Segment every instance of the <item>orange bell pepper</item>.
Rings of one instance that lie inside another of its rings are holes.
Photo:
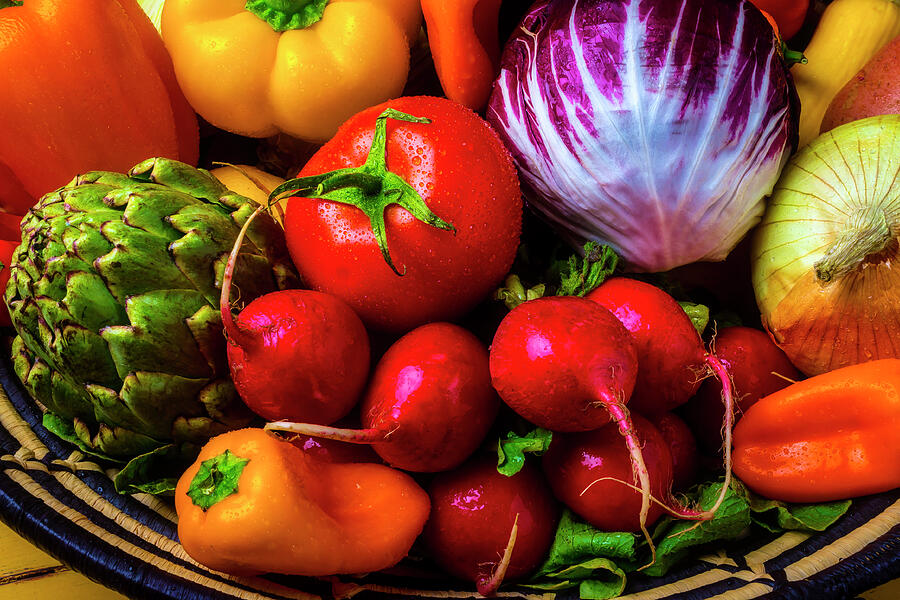
[[[502,0],[458,0],[451,2],[444,0],[420,0],[426,27],[428,40],[439,81],[445,94],[448,98],[477,111],[485,106],[489,98],[493,82],[499,71],[500,52],[499,35],[499,14]]]
[[[199,150],[198,126],[195,114],[177,86],[171,61],[156,30],[135,0],[0,0],[0,81],[5,82],[0,98],[0,210],[23,215],[41,195],[68,183],[75,175],[92,170],[124,171],[148,157],[163,156],[196,164]]]
[[[211,439],[177,483],[175,494],[179,539],[190,557],[211,568],[233,574],[275,573],[314,576],[363,573],[391,567],[404,557],[423,528],[431,510],[429,496],[409,475],[378,463],[333,463],[317,459],[297,446],[260,429],[242,429],[223,434]]]
[[[14,250],[21,243],[21,233],[20,224],[22,217],[8,213],[0,212],[0,295],[4,294],[10,275],[9,267]],[[5,302],[0,301],[0,326],[7,327],[12,325],[10,313]]]
[[[809,0],[750,0],[754,6],[772,16],[778,25],[778,29],[783,39],[789,39],[796,35],[802,27],[806,19],[810,4]]]
[[[886,491],[900,486],[900,373],[900,359],[891,358],[867,362],[838,369],[795,383],[760,400],[749,408],[734,429],[733,471],[753,491],[768,498],[790,502],[821,502],[839,500]]]

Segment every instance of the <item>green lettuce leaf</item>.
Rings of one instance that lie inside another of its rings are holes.
[[[735,539],[743,534],[751,524],[749,503],[731,486],[712,520],[699,522],[668,518],[656,529],[663,532],[657,542],[656,561],[642,572],[650,576],[660,576],[666,574],[670,568],[688,556],[695,547],[723,541]],[[699,510],[704,510],[712,508],[722,488],[723,483],[714,483],[699,487],[696,499]]]
[[[618,265],[619,257],[612,248],[593,242],[587,242],[584,246],[584,256],[574,255],[570,256],[565,264],[559,266],[561,282],[556,294],[560,296],[583,296],[599,286],[609,277],[613,275]]]
[[[537,428],[522,436],[512,431],[507,433],[506,439],[500,439],[498,443],[498,461],[497,468],[499,472],[507,476],[512,476],[519,472],[525,464],[525,453],[532,453],[540,456],[549,446],[552,440],[552,432],[541,428]]]
[[[568,510],[564,511],[553,543],[545,561],[524,586],[534,589],[550,591],[578,588],[581,599],[608,599],[620,595],[624,590],[628,574],[639,570],[647,576],[662,576],[684,560],[725,541],[737,539],[754,530],[776,532],[790,530],[821,531],[830,526],[849,509],[850,501],[811,505],[790,504],[764,499],[752,493],[739,480],[733,480],[723,501],[712,520],[700,522],[664,517],[654,527],[652,535],[656,548],[656,560],[650,566],[651,554],[648,544],[640,535],[624,532],[604,532],[586,523]],[[722,487],[722,482],[701,484],[686,494],[682,501],[685,505],[704,510],[712,507]]]
[[[823,531],[835,523],[849,508],[852,500],[847,500],[816,504],[804,504],[786,503],[757,496],[745,488],[743,492],[749,504],[753,521],[758,526],[769,531],[777,533],[788,530],[815,532]]]
[[[555,591],[578,587],[580,597],[585,599],[602,600],[616,597],[623,592],[626,581],[626,574],[622,565],[632,566],[636,557],[638,537],[631,533],[617,532],[609,533],[600,531],[581,521],[570,510],[564,510],[549,555],[525,587],[547,591]]]
[[[709,323],[710,319],[710,311],[708,307],[704,305],[691,302],[681,301],[679,304],[688,316],[698,333],[702,335]]]

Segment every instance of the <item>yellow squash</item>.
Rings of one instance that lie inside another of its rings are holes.
[[[808,63],[793,65],[791,71],[801,103],[799,147],[803,147],[818,135],[824,114],[835,95],[869,60],[884,45],[900,34],[900,0],[834,0],[826,8],[804,53]]]

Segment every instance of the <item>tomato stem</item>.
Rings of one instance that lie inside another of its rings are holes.
[[[387,169],[386,143],[387,139],[387,118],[417,124],[429,124],[430,119],[412,116],[389,107],[377,117],[372,142],[365,162],[362,166],[340,169],[327,173],[295,178],[287,181],[271,192],[270,204],[291,191],[295,197],[306,197],[317,198],[354,206],[361,210],[368,216],[380,250],[385,261],[397,275],[403,275],[395,266],[388,249],[384,213],[389,204],[398,204],[418,220],[441,230],[455,232],[455,227],[433,213],[419,193],[403,178]]]

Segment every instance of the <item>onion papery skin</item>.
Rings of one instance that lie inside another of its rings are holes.
[[[695,261],[721,261],[762,217],[765,200],[796,143],[799,102],[771,26],[753,5],[743,0],[540,0],[534,4],[506,44],[486,115],[511,151],[528,190],[530,206],[577,249],[590,240],[608,244],[620,254],[630,271],[663,272]]]
[[[900,115],[882,115],[848,123],[816,138],[789,161],[775,187],[766,212],[751,241],[752,281],[764,327],[800,371],[810,376],[853,364],[884,358],[900,358]],[[861,257],[844,273],[836,273],[830,282],[823,282],[816,272],[829,249],[855,227],[865,225],[878,232],[847,244],[847,250],[857,250]]]

